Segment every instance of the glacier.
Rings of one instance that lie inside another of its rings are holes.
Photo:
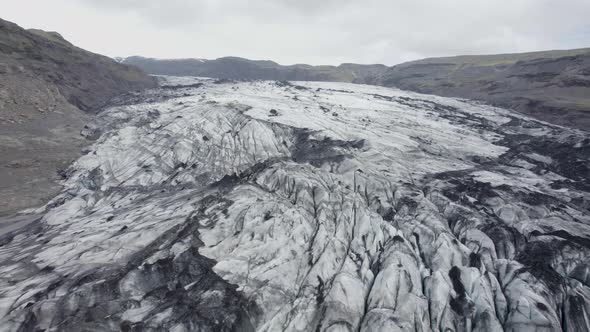
[[[97,140],[64,172],[63,191],[43,208],[21,212],[38,216],[36,221],[0,237],[0,329],[6,331],[461,331],[590,331],[590,136],[584,132],[544,123],[516,113],[472,101],[418,94],[390,88],[345,83],[237,81],[184,77],[160,77],[160,88],[119,96],[81,134]]]

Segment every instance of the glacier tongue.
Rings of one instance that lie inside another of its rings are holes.
[[[167,77],[159,89],[123,96],[101,114],[85,134],[101,137],[67,172],[63,192],[42,209],[43,219],[0,238],[0,329],[8,331],[46,330],[51,331],[111,330],[138,331],[584,331],[590,330],[590,170],[590,138],[583,132],[548,125],[508,111],[468,101],[416,94],[388,88],[338,83],[239,82]]]

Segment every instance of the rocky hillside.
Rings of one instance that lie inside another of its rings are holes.
[[[65,190],[38,212],[40,219],[26,228],[0,237],[0,331],[445,331],[449,332],[528,331],[588,331],[590,311],[590,138],[587,133],[549,125],[519,114],[475,102],[432,96],[373,86],[338,83],[229,82],[210,79],[167,78],[162,88],[125,96],[97,116],[92,128],[102,128],[102,136],[65,173]]]
[[[405,63],[387,69],[378,80],[378,84],[425,93],[482,100],[494,105],[513,109],[553,123],[574,127],[590,131],[590,49],[479,56],[464,56],[427,59]]]
[[[339,66],[314,66],[301,64],[288,66],[280,65],[272,61],[261,61],[251,60],[235,57],[225,57],[213,60],[195,59],[156,59],[135,56],[121,59],[122,63],[135,66],[148,73],[156,75],[189,76],[207,77],[231,79],[252,80],[258,79],[263,80],[319,81],[353,82],[358,83],[369,83],[374,81],[381,72],[388,67],[381,65],[371,65],[343,64]]]
[[[90,114],[97,112],[108,100],[122,93],[156,86],[154,80],[136,68],[120,64],[106,57],[91,53],[76,47],[65,40],[57,33],[38,30],[25,30],[15,24],[0,19],[0,199],[1,203],[0,212],[43,203],[60,189],[55,184],[57,170],[66,166],[79,155],[80,151],[87,143],[80,133]]]

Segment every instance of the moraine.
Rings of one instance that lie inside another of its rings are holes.
[[[586,133],[550,125],[504,110],[469,101],[418,94],[387,88],[339,83],[240,81],[165,77],[160,88],[120,97],[82,133],[99,139],[64,173],[63,192],[37,212],[41,219],[0,238],[0,329],[4,331],[110,331],[586,331],[590,330],[590,137]]]

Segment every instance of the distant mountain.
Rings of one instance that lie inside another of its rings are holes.
[[[56,184],[56,170],[67,165],[78,156],[81,148],[87,144],[80,133],[91,113],[95,112],[110,99],[115,96],[131,90],[137,90],[156,86],[156,81],[136,68],[120,64],[107,57],[91,53],[74,46],[57,33],[33,29],[27,31],[13,23],[0,19],[0,203],[0,212],[43,202],[59,189]]]
[[[388,68],[384,65],[370,65],[344,64],[337,66],[315,66],[300,64],[284,66],[272,61],[262,60],[252,60],[236,57],[225,57],[213,60],[197,59],[156,59],[133,56],[121,60],[122,63],[136,66],[148,73],[156,75],[185,76],[195,76],[234,79],[245,79],[309,81],[330,81],[364,83],[373,83],[378,75]]]
[[[122,63],[133,65],[151,74],[178,76],[196,76],[222,78],[245,79],[349,82],[389,86],[423,93],[480,100],[495,105],[516,110],[549,122],[588,130],[590,126],[590,48],[573,50],[536,52],[529,53],[432,58],[409,62],[394,66],[346,64],[335,66],[312,66],[303,64],[283,66],[271,61],[257,61],[234,57],[227,57],[214,60],[194,59],[155,59],[136,56],[120,59]]]
[[[590,48],[572,50],[536,52],[529,53],[432,58],[404,63],[387,69],[381,76],[377,83],[383,85],[424,93],[481,100],[491,104],[515,110],[553,123],[590,130]]]

